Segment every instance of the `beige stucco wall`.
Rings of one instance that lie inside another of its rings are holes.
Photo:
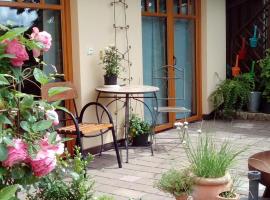
[[[208,114],[212,111],[212,107],[209,101],[208,97],[216,87],[216,84],[219,83],[219,79],[217,78],[216,73],[219,75],[220,79],[225,79],[226,75],[226,7],[225,0],[202,0],[202,81],[202,89],[203,97],[202,101],[203,105],[203,114]]]
[[[97,95],[95,88],[103,85],[103,76],[104,72],[101,65],[99,65],[99,51],[109,45],[114,43],[114,31],[113,27],[114,21],[113,7],[111,5],[112,0],[71,0],[71,9],[72,27],[73,63],[74,81],[77,88],[79,88],[79,99],[78,103],[80,107],[90,101],[95,101]],[[127,12],[127,23],[130,27],[128,31],[130,47],[132,47],[130,53],[130,60],[132,61],[131,76],[133,77],[132,84],[137,84],[142,83],[142,58],[141,13],[140,0],[127,0],[128,7]],[[117,33],[117,46],[122,52],[126,46],[124,30]],[[120,6],[116,6],[116,18],[118,25],[123,25],[124,13]],[[92,146],[97,143],[92,139],[85,144],[88,146]],[[119,124],[123,123],[123,118],[121,115],[117,118]],[[105,136],[105,141],[111,141],[111,135]],[[94,50],[92,55],[88,55],[89,47]],[[120,76],[124,76],[128,73],[126,72]]]
[[[74,82],[79,92],[78,106],[80,107],[91,100],[94,101],[97,94],[94,88],[103,84],[103,73],[102,66],[99,65],[99,51],[110,44],[114,44],[113,13],[113,9],[110,4],[111,0],[71,0],[72,37]],[[208,101],[208,97],[215,88],[217,81],[215,74],[216,71],[222,79],[225,77],[226,53],[225,0],[202,0],[202,71],[203,97],[202,101],[203,105],[203,114],[207,114],[212,111]],[[127,12],[127,23],[131,26],[128,32],[131,46],[130,58],[133,64],[131,70],[131,75],[134,79],[132,83],[137,84],[143,83],[142,56],[141,16],[141,11],[140,0],[126,0],[129,6]],[[124,34],[120,31],[118,35],[117,45],[121,50],[125,45]],[[118,22],[122,23],[124,13],[118,9],[116,16]],[[90,140],[93,142],[86,142],[88,146],[98,145],[97,141]],[[88,55],[89,48],[92,48],[94,51],[92,55]],[[105,141],[111,141],[111,136],[106,136]],[[119,123],[121,123],[122,117]]]

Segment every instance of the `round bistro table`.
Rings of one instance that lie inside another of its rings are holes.
[[[156,91],[157,93],[160,89],[157,87],[145,85],[126,85],[128,86],[110,87],[97,87],[96,90],[98,93],[96,101],[98,102],[100,98],[114,98],[114,100],[113,100],[106,105],[108,106],[115,101],[122,99],[124,99],[125,113],[125,139],[126,159],[126,163],[128,163],[128,151],[129,147],[128,142],[128,132],[129,128],[130,110],[129,111],[130,105],[130,100],[133,99],[142,103],[143,103],[150,112],[152,117],[152,126],[155,127],[156,118],[156,114],[154,113],[154,109],[151,111],[150,107],[141,99],[148,98],[154,98],[155,100],[156,106],[158,106]],[[151,152],[153,156],[153,149],[152,145],[153,141],[153,131],[151,131],[151,142],[150,140]],[[152,94],[154,95],[150,97],[146,97],[141,94]],[[114,94],[117,96],[106,96],[106,94]],[[140,95],[142,96],[137,96]]]

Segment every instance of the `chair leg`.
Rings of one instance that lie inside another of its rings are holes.
[[[103,133],[102,135],[101,133],[101,142],[100,151],[99,155],[102,156],[103,149],[104,143]]]
[[[122,168],[121,157],[120,159],[119,148],[118,147],[116,135],[114,127],[111,129],[113,138],[114,146],[117,158],[119,168]]]

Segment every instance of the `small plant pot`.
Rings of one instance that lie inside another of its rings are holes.
[[[133,138],[132,145],[135,146],[147,146],[148,144],[148,138],[149,134],[143,134],[138,136],[137,136]]]
[[[224,177],[216,178],[210,178],[194,177],[194,184],[192,196],[194,200],[216,200],[217,196],[222,192],[230,190],[230,189],[232,185],[232,181],[230,176],[228,172]]]
[[[248,111],[251,112],[259,112],[259,110],[261,99],[261,92],[260,92],[252,91],[254,92],[250,92],[248,107]]]
[[[175,199],[178,200],[187,200],[188,199],[188,195],[187,194],[183,194],[179,196],[175,196]]]
[[[239,200],[240,199],[240,195],[236,193],[234,193],[235,197],[224,197],[220,196],[220,193],[217,197],[217,200]]]
[[[117,85],[117,76],[115,75],[113,76],[104,76],[104,84],[107,85]]]

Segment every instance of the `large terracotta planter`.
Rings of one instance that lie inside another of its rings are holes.
[[[236,193],[235,195],[237,195],[233,198],[228,198],[222,197],[218,195],[217,198],[217,200],[239,200],[240,199],[240,195]]]
[[[224,177],[216,178],[209,178],[195,177],[194,180],[194,184],[193,191],[192,195],[194,200],[216,200],[217,196],[222,192],[230,190],[230,189],[232,185],[232,181],[230,176],[228,172]]]
[[[182,194],[184,195],[176,196],[175,195],[175,199],[178,200],[187,200],[188,199],[188,195],[186,194]]]

